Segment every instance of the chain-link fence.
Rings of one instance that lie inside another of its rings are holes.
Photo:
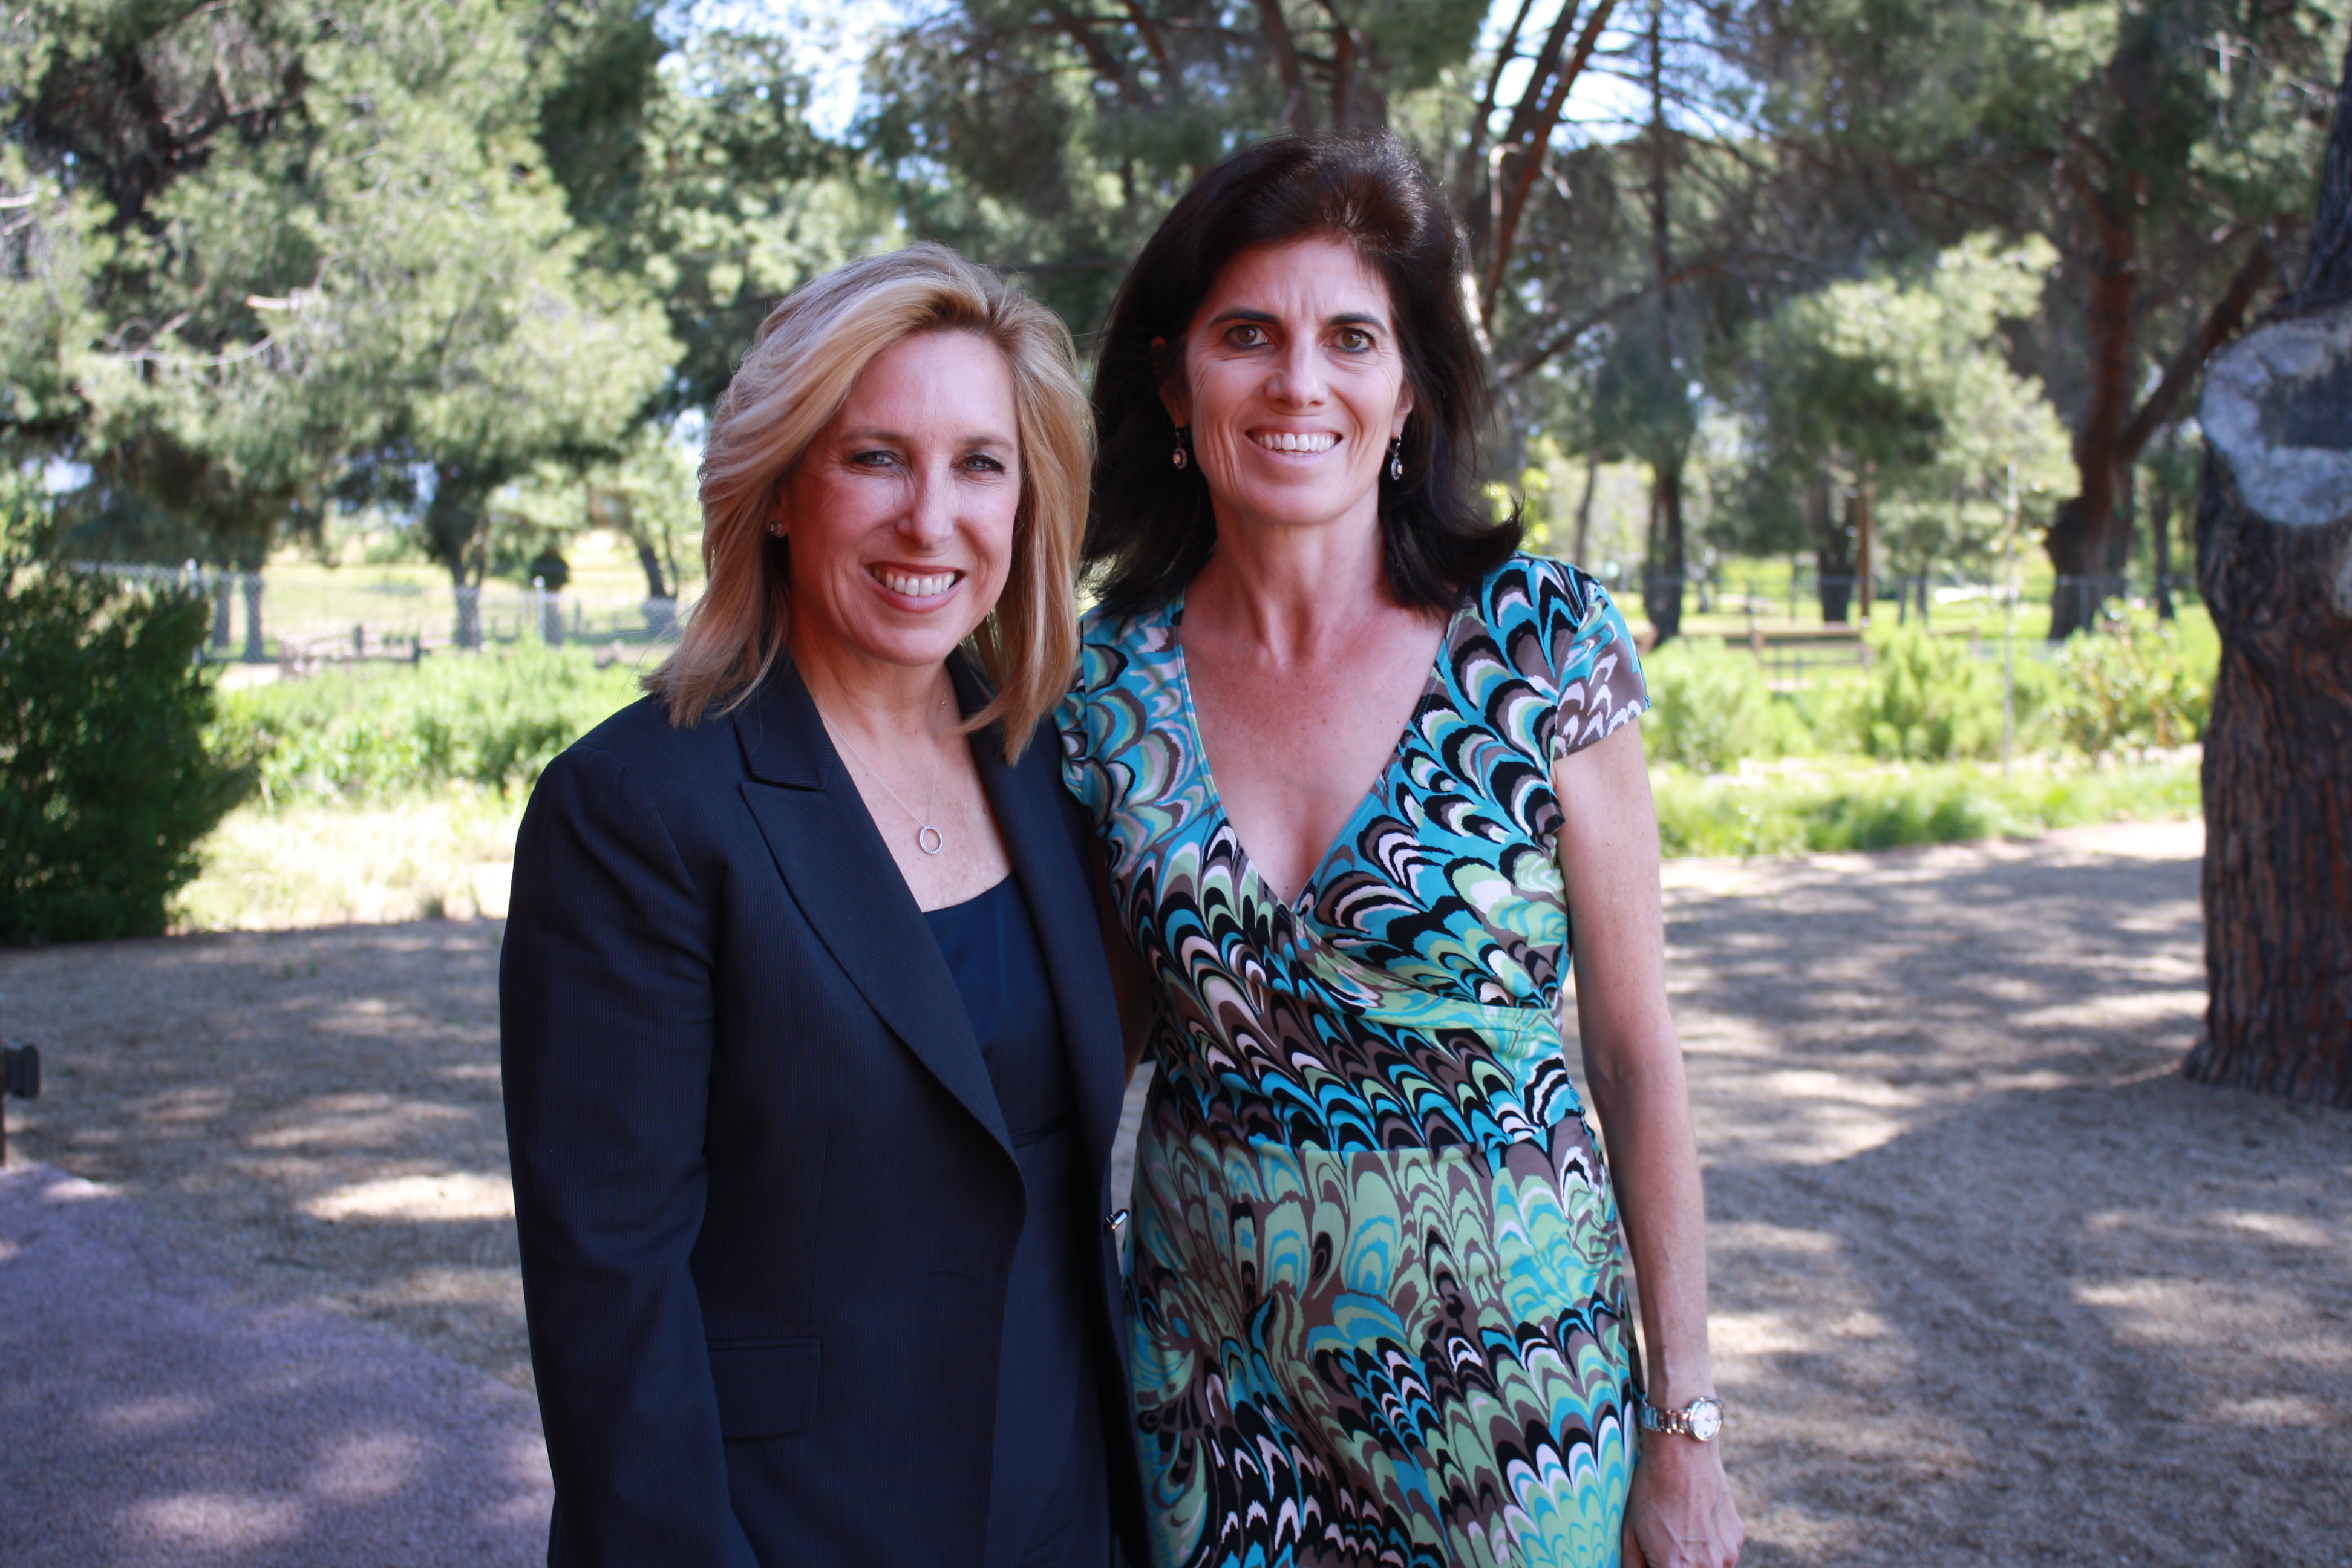
[[[614,589],[551,590],[542,586],[437,584],[387,574],[368,579],[345,572],[265,574],[186,565],[178,567],[109,563],[76,563],[78,568],[142,584],[176,587],[206,596],[214,607],[207,658],[300,666],[355,659],[417,659],[435,648],[475,649],[527,640],[558,646],[568,641],[646,643],[675,639],[681,608],[677,598],[646,598]]]

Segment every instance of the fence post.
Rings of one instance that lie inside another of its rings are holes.
[[[246,612],[246,638],[243,658],[246,662],[255,663],[266,662],[268,658],[264,642],[262,610],[264,581],[260,572],[240,573]]]
[[[564,637],[560,595],[547,591],[544,578],[535,576],[532,581],[532,595],[535,616],[543,643],[549,647],[561,646]]]
[[[217,570],[209,574],[209,582],[203,584],[209,588],[213,601],[213,620],[210,647],[224,653],[231,646],[234,589],[234,577],[231,573]]]

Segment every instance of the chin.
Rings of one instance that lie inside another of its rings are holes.
[[[1376,502],[1369,510],[1377,516],[1376,498],[1360,494],[1341,499],[1320,496],[1279,495],[1263,498],[1239,497],[1237,509],[1244,521],[1271,528],[1308,529],[1342,523],[1360,510],[1365,510],[1368,499]]]

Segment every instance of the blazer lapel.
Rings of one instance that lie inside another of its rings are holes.
[[[1018,765],[1004,763],[999,732],[993,729],[974,736],[974,752],[980,773],[1039,939],[1052,984],[1078,1106],[1090,1171],[1106,1171],[1122,1103],[1124,1058],[1116,999],[1112,991],[1093,898],[1092,868],[1078,853],[1064,821],[1058,754],[1051,731],[1027,747]],[[964,712],[972,712],[987,700],[977,678],[960,658],[950,662]]]
[[[751,778],[740,789],[793,899],[835,959],[892,1031],[1012,1157],[1011,1143],[997,1098],[962,998],[920,911],[832,745],[812,699],[795,669],[782,661],[733,718]]]

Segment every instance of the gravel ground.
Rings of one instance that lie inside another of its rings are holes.
[[[1677,862],[1667,867],[1670,960],[1708,1170],[1717,1361],[1734,1422],[1726,1448],[1750,1528],[1749,1564],[2352,1563],[2352,1117],[2188,1085],[2172,1074],[2202,1011],[2195,824],[2075,830],[2041,840],[1761,863]],[[518,1389],[529,1389],[496,1083],[495,921],[426,921],[0,953],[0,1023],[47,1047],[47,1098],[11,1109],[12,1152],[105,1184],[137,1208],[147,1247],[221,1281],[220,1325],[358,1320]],[[8,1470],[52,1465],[0,1429]],[[271,1561],[211,1552],[173,1561]]]
[[[434,1353],[316,1308],[259,1305],[218,1278],[191,1268],[184,1250],[151,1232],[127,1200],[45,1165],[12,1166],[0,1184],[0,1558],[14,1568],[152,1568],[216,1562],[287,1568],[490,1568],[543,1563],[550,1490],[536,1408],[530,1398]]]

